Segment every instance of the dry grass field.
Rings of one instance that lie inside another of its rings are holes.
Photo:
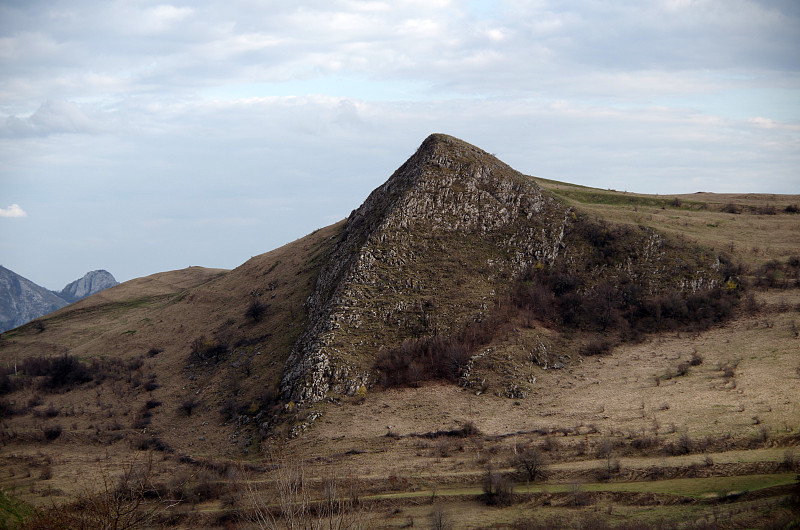
[[[698,194],[663,197],[593,189],[537,179],[541,185],[582,212],[613,223],[640,225],[729,254],[744,265],[750,287],[732,319],[706,330],[650,334],[595,357],[562,351],[563,362],[542,365],[532,353],[555,340],[554,331],[519,313],[481,353],[480,366],[492,375],[480,390],[432,380],[413,388],[381,388],[300,407],[277,401],[277,384],[285,358],[304,325],[303,303],[340,223],[253,259],[233,271],[194,268],[133,280],[2,335],[0,356],[9,378],[26,360],[70,354],[93,369],[79,385],[48,387],[44,376],[3,395],[0,527],[85,527],[276,528],[780,528],[799,523],[797,476],[800,466],[800,282],[788,268],[761,269],[773,260],[782,267],[800,254],[800,196]],[[528,383],[525,396],[506,397],[504,383],[511,377]],[[267,437],[259,426],[271,413],[285,418]],[[521,464],[537,461],[541,472],[529,477]],[[218,364],[213,358],[222,346],[233,352]],[[263,311],[253,317],[254,301]]]

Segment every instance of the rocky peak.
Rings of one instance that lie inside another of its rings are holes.
[[[449,329],[484,312],[495,293],[528,263],[554,260],[560,249],[569,212],[531,180],[484,151],[458,139],[435,133],[381,186],[372,192],[363,204],[350,215],[308,302],[309,326],[289,356],[282,381],[283,396],[296,401],[317,401],[330,392],[350,393],[371,382],[371,366],[379,349],[410,337]]]
[[[61,290],[58,295],[69,303],[72,303],[118,284],[114,277],[108,271],[102,270],[96,270],[88,273],[81,278],[70,283]]]

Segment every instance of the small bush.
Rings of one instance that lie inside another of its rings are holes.
[[[198,403],[194,397],[191,397],[186,399],[179,405],[178,410],[179,414],[186,416],[190,416],[198,404]]]
[[[86,383],[93,379],[93,375],[85,364],[68,354],[62,356],[50,358],[42,356],[25,359],[19,370],[32,377],[44,377],[42,388],[55,389]]]
[[[729,203],[722,207],[722,212],[726,213],[735,214],[741,214],[742,210],[742,207],[736,204],[732,203]]]
[[[787,213],[794,214],[800,212],[800,209],[797,204],[793,204],[786,206],[784,211]]]
[[[156,377],[153,373],[144,384],[143,387],[145,391],[150,392],[154,391],[160,387],[156,380]]]
[[[580,355],[585,356],[590,356],[603,355],[609,353],[613,345],[611,341],[605,338],[599,337],[593,339],[588,343],[581,347],[579,351]]]
[[[483,492],[482,499],[484,503],[490,506],[508,506],[512,504],[513,500],[513,483],[506,477],[502,474],[488,469],[483,484]]]
[[[16,409],[15,409],[14,405],[5,399],[0,399],[0,418],[10,417],[17,413]]]
[[[169,451],[169,448],[166,443],[156,436],[148,436],[142,435],[134,439],[131,445],[133,449],[144,451],[151,450],[162,452]]]
[[[218,363],[224,360],[229,352],[229,346],[227,342],[217,339],[210,339],[202,336],[192,341],[191,348],[190,361],[207,363],[208,362]]]
[[[253,321],[254,322],[258,322],[262,319],[268,308],[268,305],[263,303],[256,299],[253,299],[248,306],[245,312],[245,317]]]
[[[785,450],[780,466],[780,469],[787,471],[793,471],[798,464],[798,459],[795,453],[793,448],[789,448]]]
[[[52,441],[60,437],[62,433],[62,428],[59,424],[54,426],[46,427],[44,430],[44,436],[46,441]]]
[[[227,422],[232,420],[236,418],[240,413],[242,408],[238,402],[234,399],[227,399],[222,405],[220,409],[220,413],[222,417],[223,421]]]
[[[777,209],[772,205],[766,205],[756,208],[755,212],[759,215],[776,215],[777,213]]]
[[[17,390],[20,387],[18,379],[9,377],[9,375],[3,372],[0,372],[0,395],[10,394]]]
[[[677,365],[676,370],[676,375],[679,376],[684,376],[688,373],[690,364],[687,362],[682,362]]]
[[[546,478],[547,474],[547,460],[541,451],[536,448],[530,448],[517,455],[513,462],[514,466],[527,480],[534,481]]]

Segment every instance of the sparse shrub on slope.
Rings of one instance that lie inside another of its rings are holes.
[[[787,258],[786,262],[782,263],[777,260],[772,260],[766,263],[757,269],[755,276],[755,286],[763,288],[787,288],[793,285],[796,287],[800,286],[800,257],[795,255]]]
[[[374,366],[381,373],[381,381],[384,386],[414,386],[424,380],[441,379],[453,382],[457,382],[475,349],[488,343],[503,323],[499,318],[487,318],[481,321],[474,321],[467,324],[456,334],[449,336],[435,335],[431,337],[405,340],[399,347],[381,351]]]
[[[538,263],[526,269],[514,289],[512,299],[517,306],[533,312],[539,319],[561,328],[620,335],[622,339],[633,338],[644,332],[683,329],[704,329],[728,317],[736,304],[741,291],[740,268],[723,258],[719,259],[720,280],[711,288],[698,284],[698,288],[690,289],[691,275],[703,265],[690,262],[675,248],[655,248],[650,252],[673,253],[678,257],[659,265],[671,268],[654,274],[647,269],[653,266],[642,248],[647,246],[650,233],[644,230],[579,220],[568,237],[567,247],[574,249],[571,256],[549,265]],[[587,347],[586,354],[596,354],[608,349],[602,347],[602,340]]]
[[[477,349],[490,343],[495,335],[511,318],[523,311],[548,325],[569,333],[578,332],[591,337],[577,349],[582,356],[607,354],[620,341],[636,340],[645,333],[678,330],[703,330],[730,317],[741,294],[743,268],[722,257],[716,258],[716,271],[712,271],[710,255],[703,262],[702,249],[689,249],[673,246],[647,229],[613,225],[576,218],[566,238],[566,249],[553,264],[537,263],[526,268],[509,290],[511,304],[498,304],[494,311],[480,322],[471,322],[451,337],[438,335],[406,340],[400,346],[382,351],[375,364],[384,386],[414,386],[423,380],[440,379],[457,382],[463,369]]]
[[[66,354],[58,357],[32,357],[24,360],[21,365],[19,371],[30,377],[43,377],[42,387],[53,390],[85,383],[93,380],[95,371],[71,355]]]

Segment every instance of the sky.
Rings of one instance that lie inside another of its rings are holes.
[[[106,269],[120,281],[190,266],[230,268],[346,217],[434,132],[448,133],[483,148],[525,174],[602,188],[648,193],[737,192],[800,193],[800,3],[796,0],[397,0],[387,1],[329,0],[288,2],[267,0],[1,0],[0,5],[0,264],[54,291],[91,270]]]

